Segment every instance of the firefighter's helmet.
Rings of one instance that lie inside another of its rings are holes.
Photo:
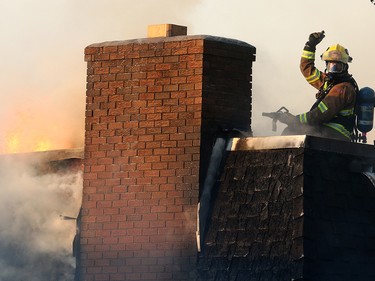
[[[352,57],[349,56],[349,53],[347,49],[342,46],[338,44],[337,44],[330,47],[321,55],[321,59],[324,61],[332,61],[341,62],[345,64],[346,64],[352,61]]]

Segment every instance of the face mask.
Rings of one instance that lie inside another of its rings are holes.
[[[326,71],[329,73],[342,73],[344,70],[344,64],[340,62],[331,61],[327,61],[326,64]]]

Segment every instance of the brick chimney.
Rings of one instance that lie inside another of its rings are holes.
[[[234,128],[251,132],[251,82],[252,64],[255,60],[255,48],[247,43],[231,39],[209,36],[174,36],[99,43],[85,48],[85,60],[87,64],[87,84],[85,152],[84,163],[85,167],[80,232],[80,248],[77,258],[77,280],[194,280],[197,251],[196,239],[197,219],[197,206],[201,186],[206,174],[208,162],[216,134],[221,130]]]

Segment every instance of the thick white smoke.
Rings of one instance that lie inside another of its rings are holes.
[[[45,173],[41,170],[38,162],[32,161],[26,161],[22,158],[6,155],[0,157],[0,184],[1,188],[0,207],[0,280],[5,281],[25,280],[32,281],[64,281],[73,280],[75,261],[72,255],[72,243],[76,229],[76,220],[62,220],[60,215],[74,217],[78,215],[81,202],[82,182],[81,172],[53,173]]]

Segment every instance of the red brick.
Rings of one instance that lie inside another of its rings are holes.
[[[170,148],[169,150],[169,154],[171,155],[175,155],[184,154],[185,152],[185,148]]]
[[[104,46],[103,49],[103,53],[117,53],[118,51],[118,50],[117,46]]]
[[[129,186],[127,191],[130,193],[133,192],[142,192],[144,190],[143,186],[139,185],[135,185],[135,181],[137,179],[131,179],[134,180],[134,183],[130,186]],[[129,198],[125,198],[123,199],[127,199]],[[126,195],[129,196],[129,194]]]
[[[149,242],[150,240],[150,236],[135,236],[134,238],[134,242],[137,243],[139,243],[143,245],[145,243]]]
[[[162,105],[162,101],[160,100],[151,100],[147,102],[147,106],[150,107],[156,106],[160,106]]]
[[[152,178],[152,184],[160,184],[165,183],[167,182],[167,178],[165,177],[160,177],[160,176],[156,178]]]
[[[166,103],[166,101],[170,101],[170,99],[163,99],[162,104],[163,102],[163,106],[157,107],[155,109],[156,112],[161,113],[166,113],[170,112],[170,105],[169,107]],[[167,122],[169,121],[167,120],[157,120],[156,126],[157,125],[164,126],[170,123]],[[163,125],[164,123],[165,125]]]
[[[151,206],[150,208],[150,206],[140,206],[142,207],[137,207],[135,208],[135,212],[138,214],[146,214],[150,213]]]
[[[134,215],[129,214],[127,216],[126,214],[126,219],[129,221],[141,221],[142,219],[142,215],[138,214],[132,214]]]
[[[181,41],[181,47],[187,47],[196,46],[196,42],[198,41],[195,40],[183,40],[185,41]]]
[[[147,74],[147,78],[161,78],[163,75],[161,71],[149,71]]]
[[[151,149],[153,148],[156,149],[161,147],[161,142],[159,141],[156,141],[152,142],[147,142],[146,144],[146,148]]]
[[[157,72],[158,71],[163,70],[167,70],[171,69],[172,65],[173,64],[167,63],[158,63],[160,64],[156,64],[155,68]]]
[[[142,218],[144,219],[141,221],[150,221],[150,228],[152,224],[156,221],[157,217],[157,215],[155,214],[143,214]],[[156,198],[160,198],[160,196],[156,196]]]
[[[174,169],[164,169],[160,171],[160,176],[167,177],[175,177],[176,173]]]
[[[161,162],[175,162],[177,160],[177,156],[175,155],[162,155],[160,159]]]
[[[108,88],[108,82],[94,82],[94,89],[104,89]]]
[[[100,52],[100,48],[96,47],[86,47],[84,51],[85,54],[88,55],[92,55],[96,54]]]
[[[169,151],[169,149],[167,148],[156,148],[152,151],[154,151],[154,155],[168,155]]]
[[[161,184],[160,187],[160,191],[173,191],[175,189],[175,185],[173,184]]]
[[[172,84],[174,85],[164,85],[163,87],[163,91],[168,92],[173,91],[177,91],[179,90],[179,86],[176,84]]]
[[[129,243],[127,244],[126,245],[126,249],[127,251],[131,251],[140,250],[141,248],[141,244],[139,243]],[[133,280],[132,278],[131,280]]]
[[[176,141],[162,141],[161,143],[161,147],[176,147],[177,143]]]
[[[161,120],[162,116],[160,113],[157,113],[153,114],[147,114],[147,120]]]
[[[153,150],[151,149],[138,149],[137,154],[140,156],[145,156],[153,155]],[[149,162],[146,159],[148,158],[146,157],[145,158],[145,162]]]
[[[154,135],[154,137],[155,141],[161,142],[160,141],[170,140],[170,135],[168,134],[156,134],[158,135]]]
[[[138,137],[138,141],[146,142],[150,142],[154,141],[154,137],[155,136],[151,135],[140,134],[139,139]]]
[[[182,47],[178,48],[173,48],[171,54],[174,55],[183,55],[188,53],[188,48],[186,47]]]
[[[161,157],[157,155],[152,155],[154,156],[147,156],[145,157],[145,161],[144,161],[145,163],[154,162],[160,162]]]
[[[151,178],[158,177],[159,175],[159,171],[155,170],[157,171],[150,170],[152,171],[145,171],[145,177],[149,177]]]
[[[174,133],[176,134],[171,134],[170,136],[170,140],[176,140],[180,141],[181,140],[185,140],[186,136],[184,133]],[[179,142],[178,143],[179,145]]]
[[[151,163],[151,166],[152,170],[160,170],[160,174],[161,176],[165,175],[164,173],[168,166],[168,163],[166,162],[163,162],[159,163]]]
[[[109,88],[120,88],[124,87],[124,82],[122,81],[109,81]],[[112,92],[111,93],[111,94],[115,94],[116,92],[114,91]]]
[[[110,54],[106,54],[100,53],[95,56],[95,60],[100,61],[108,61],[110,56],[108,55]]]
[[[111,53],[109,57],[110,60],[118,60],[126,58],[124,57],[126,56],[122,53]]]
[[[139,122],[139,127],[144,128],[150,127],[154,127],[155,125],[155,121],[153,120],[146,120],[148,121],[143,121]]]
[[[162,92],[163,88],[161,85],[151,85],[147,87],[147,92],[153,93]]]
[[[188,53],[191,54],[198,54],[202,53],[202,47],[198,46],[189,46],[188,49]]]
[[[157,215],[159,220],[166,221],[170,220],[174,220],[174,213],[158,213]]]
[[[145,204],[145,200],[149,199],[151,198],[150,187],[155,187],[152,185],[146,185],[144,188],[144,192],[137,192],[135,196],[136,199],[138,200],[142,200],[143,204]],[[159,187],[155,186],[156,190],[158,190],[158,188]]]
[[[136,180],[136,184],[144,185],[151,184],[151,178],[137,178]]]
[[[166,192],[153,192],[152,194],[152,198],[160,198],[158,199],[162,198],[166,198],[167,196]]]
[[[183,178],[180,176],[172,176],[174,177],[169,177],[167,182],[170,183],[174,184],[178,184],[183,182]]]

